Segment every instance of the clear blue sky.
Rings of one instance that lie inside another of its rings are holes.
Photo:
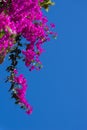
[[[20,72],[22,71],[26,76],[28,80],[29,87],[27,93],[27,98],[33,107],[34,108],[32,116],[27,116],[24,111],[14,104],[14,100],[10,99],[10,93],[8,93],[9,85],[3,83],[4,78],[5,80],[6,74],[5,69],[7,64],[5,61],[0,68],[0,130],[87,130],[87,0],[55,0],[56,5],[53,7],[51,7],[49,13],[47,13],[50,22],[54,22],[56,25],[56,31],[59,35],[57,40],[53,40],[44,46],[45,50],[46,48],[46,53],[42,53],[41,60],[43,63],[44,68],[38,72],[36,71],[30,72],[20,63]]]

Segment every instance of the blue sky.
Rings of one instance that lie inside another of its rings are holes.
[[[41,60],[44,66],[42,70],[38,71],[29,72],[27,68],[21,63],[19,67],[20,67],[20,72],[23,72],[28,80],[29,87],[27,93],[27,98],[33,107],[34,108],[32,116],[27,116],[24,111],[14,104],[14,100],[10,99],[10,93],[8,93],[9,85],[4,83],[5,76],[8,74],[4,70],[8,64],[6,61],[1,65],[0,70],[0,81],[1,85],[0,90],[0,130],[87,130],[87,0],[65,0],[67,1],[59,0],[55,0],[56,5],[50,8],[49,13],[47,13],[50,22],[54,22],[56,26],[56,32],[58,32],[58,36],[57,40],[52,40],[44,46],[46,52],[41,55]]]

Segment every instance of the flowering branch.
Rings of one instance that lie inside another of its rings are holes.
[[[9,91],[11,91],[11,97],[14,98],[15,98],[15,104],[19,104],[21,107],[21,108],[25,109],[25,110],[27,114],[31,114],[32,112],[32,108],[26,99],[27,82],[23,75],[23,74],[18,75],[17,66],[18,63],[21,58],[25,63],[25,64],[29,69],[30,71],[35,70],[33,69],[39,70],[42,68],[42,64],[39,58],[40,56],[44,51],[43,47],[42,46],[44,43],[50,40],[51,36],[55,38],[57,34],[53,31],[53,28],[55,28],[55,26],[52,22],[49,26],[48,23],[48,19],[44,16],[42,12],[42,8],[44,8],[48,11],[50,5],[54,5],[54,3],[50,0],[22,0],[22,4],[20,0],[5,0],[1,1],[0,2],[0,64],[2,64],[7,54],[9,55],[9,60],[11,61],[11,65],[7,67],[6,72],[7,70],[10,74],[10,76],[8,76],[6,82],[10,82],[11,84]],[[23,48],[20,49],[20,47],[24,47],[24,45],[25,44],[21,43],[21,38],[24,37],[28,42],[25,49]]]

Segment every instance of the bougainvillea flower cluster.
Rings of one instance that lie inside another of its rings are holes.
[[[49,8],[49,6],[55,4],[49,0],[7,0],[5,1],[0,2],[0,64],[3,63],[4,60],[7,54],[9,54],[9,60],[11,61],[11,65],[6,68],[8,69],[6,69],[10,74],[10,76],[8,76],[6,82],[10,82],[11,84],[11,88],[8,90],[11,91],[12,98],[15,98],[15,103],[20,105],[21,107],[25,109],[27,114],[31,114],[32,112],[32,108],[26,99],[27,82],[23,74],[20,74],[18,77],[17,64],[20,59],[25,62],[25,64],[29,69],[30,71],[35,69],[38,70],[41,68],[42,68],[42,64],[39,58],[40,56],[44,51],[43,47],[42,46],[45,42],[49,41],[51,36],[54,37],[56,37],[56,33],[52,31],[55,26],[52,22],[49,26],[48,23],[48,19],[44,15],[42,11],[42,8],[45,8],[47,11]],[[24,44],[20,42],[22,37],[26,39],[29,42],[25,44],[26,48],[23,48]]]

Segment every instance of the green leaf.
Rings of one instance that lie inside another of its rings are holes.
[[[4,36],[5,32],[3,29],[0,33],[0,38],[2,38]]]
[[[44,2],[41,2],[40,5],[42,7],[48,12],[49,8],[49,6],[56,4],[50,0],[44,0]]]

